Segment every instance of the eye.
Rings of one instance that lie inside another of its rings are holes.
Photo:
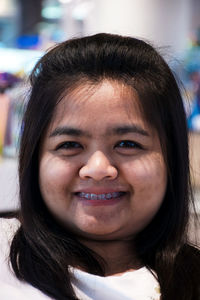
[[[130,154],[128,153],[133,154],[137,151],[143,149],[141,145],[138,143],[134,141],[128,140],[124,140],[119,142],[115,145],[115,149],[116,148],[118,152],[126,154],[126,153],[128,154]]]
[[[133,141],[127,140],[123,140],[125,141],[119,141],[121,142],[117,143],[115,147],[126,148],[141,148],[141,146],[137,143]]]
[[[79,153],[80,150],[84,148],[83,147],[80,143],[73,141],[67,141],[65,142],[64,142],[60,144],[56,147],[56,151],[59,151],[69,155],[73,155],[74,154]]]
[[[65,149],[78,148],[82,148],[82,145],[81,147],[80,143],[72,141],[68,141],[66,142],[65,142],[58,146],[57,149],[61,149],[59,148]]]

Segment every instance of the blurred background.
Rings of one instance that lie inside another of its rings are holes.
[[[190,134],[190,148],[192,180],[198,212],[200,213],[200,104],[200,0],[194,0],[62,0],[0,0],[0,212],[8,212],[18,208],[18,194],[17,161],[20,133],[20,124],[23,112],[24,103],[28,90],[27,78],[34,65],[47,49],[60,42],[69,38],[102,32],[107,32],[135,36],[152,42],[166,59],[185,87],[183,94],[185,108],[188,120],[188,127]]]

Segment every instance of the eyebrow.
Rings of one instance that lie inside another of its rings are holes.
[[[140,126],[135,124],[131,124],[133,125],[126,125],[118,127],[114,127],[111,129],[109,129],[109,135],[113,135],[111,134],[117,135],[121,135],[130,133],[134,133],[139,134],[143,136],[147,136],[148,138],[149,134],[149,133]]]
[[[58,127],[54,130],[53,131],[49,136],[50,137],[54,137],[64,135],[69,135],[78,137],[83,136],[91,137],[89,136],[92,136],[88,133],[90,132],[84,131],[76,128],[64,126],[62,127]]]
[[[134,133],[139,134],[143,136],[149,136],[149,133],[140,126],[135,124],[131,124],[133,125],[123,125],[116,127],[109,128],[106,134],[107,135],[109,136],[114,135],[124,135],[130,133]],[[50,137],[54,137],[58,136],[67,135],[78,137],[84,136],[87,137],[91,137],[92,135],[87,131],[72,127],[64,126],[62,127],[58,127],[48,136]]]

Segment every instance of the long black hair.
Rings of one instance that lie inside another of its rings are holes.
[[[124,83],[137,91],[141,109],[147,121],[157,130],[163,152],[168,174],[168,181],[166,193],[161,208],[148,226],[138,234],[135,240],[137,252],[144,265],[156,272],[161,289],[162,300],[197,300],[200,296],[199,286],[200,274],[200,255],[199,250],[188,243],[188,224],[191,189],[189,176],[188,137],[186,119],[180,91],[172,72],[162,57],[150,44],[138,39],[102,33],[87,37],[72,39],[57,45],[43,56],[36,65],[30,77],[31,91],[23,122],[23,132],[20,151],[19,164],[20,197],[21,205],[20,217],[21,225],[12,242],[10,256],[13,269],[18,278],[29,283],[55,299],[59,300],[70,299],[77,299],[71,284],[69,266],[81,266],[89,272],[104,276],[104,267],[103,260],[90,249],[82,245],[71,232],[59,225],[47,209],[41,196],[38,181],[38,151],[41,140],[46,129],[53,116],[56,106],[65,94],[84,82],[95,84],[104,79],[116,80]]]

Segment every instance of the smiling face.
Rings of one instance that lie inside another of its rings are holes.
[[[88,84],[80,87],[64,97],[58,105],[53,119],[47,129],[40,148],[39,165],[39,180],[41,193],[47,207],[57,220],[76,234],[83,237],[93,239],[125,239],[135,235],[148,225],[161,206],[165,193],[167,181],[166,167],[164,161],[159,140],[156,132],[146,123],[139,110],[137,94],[132,91],[130,87],[118,82],[104,81],[92,87]]]

